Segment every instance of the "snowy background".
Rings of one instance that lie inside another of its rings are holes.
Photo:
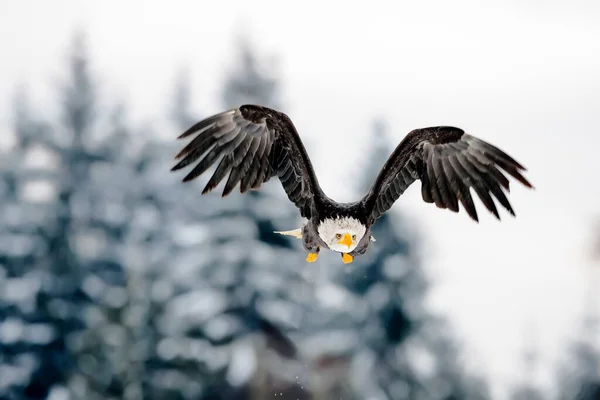
[[[261,399],[265,398],[360,399],[596,399],[600,394],[600,334],[596,323],[600,306],[600,278],[593,248],[599,234],[600,198],[597,117],[600,113],[600,4],[592,1],[416,2],[371,1],[364,6],[319,1],[288,4],[259,0],[252,2],[102,2],[68,0],[0,2],[0,148],[0,399]],[[500,147],[524,164],[535,191],[513,184],[510,198],[518,218],[503,213],[500,222],[481,208],[480,224],[422,201],[418,182],[409,189],[373,233],[378,240],[366,256],[345,267],[336,254],[322,254],[316,264],[306,264],[298,241],[273,235],[272,230],[297,228],[303,222],[275,179],[253,195],[199,196],[203,181],[181,185],[181,175],[168,172],[182,143],[175,136],[199,119],[247,101],[275,106],[289,114],[302,135],[325,192],[340,202],[361,196],[394,146],[412,129],[432,125],[456,125]]]

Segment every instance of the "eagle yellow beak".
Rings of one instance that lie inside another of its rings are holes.
[[[349,233],[345,233],[343,237],[337,244],[346,245],[349,249],[353,243],[353,241],[351,236]]]

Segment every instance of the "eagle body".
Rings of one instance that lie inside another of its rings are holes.
[[[347,255],[344,261],[350,261],[357,255],[364,254],[368,247],[370,236],[370,224],[367,217],[367,213],[362,203],[338,203],[326,198],[326,200],[317,201],[315,206],[311,213],[312,217],[302,228],[303,247],[311,254],[318,254],[321,248],[325,248]]]
[[[416,180],[420,180],[423,201],[458,213],[460,203],[473,221],[479,221],[471,193],[471,188],[490,212],[500,219],[495,200],[514,216],[514,211],[506,195],[509,191],[509,182],[505,173],[513,177],[527,187],[533,187],[521,173],[525,168],[502,150],[455,127],[441,126],[416,129],[408,133],[387,159],[368,192],[358,202],[338,203],[326,196],[321,188],[307,152],[290,118],[282,112],[258,105],[244,105],[206,118],[182,133],[179,138],[194,137],[175,157],[180,160],[171,170],[175,171],[197,162],[193,169],[183,178],[184,183],[193,180],[215,165],[214,171],[203,190],[202,195],[209,193],[227,177],[222,194],[227,197],[237,185],[241,193],[257,188],[276,175],[288,198],[307,221],[301,229],[277,233],[294,236],[302,240],[304,249],[308,252],[307,262],[315,262],[322,247],[340,253],[344,263],[352,262],[355,256],[364,254],[374,239],[371,235],[371,227]]]

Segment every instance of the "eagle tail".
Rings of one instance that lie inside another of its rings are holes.
[[[302,237],[302,229],[298,228],[300,229],[296,229],[287,231],[274,231],[274,233],[277,233],[283,235],[292,236],[298,239],[301,239]]]

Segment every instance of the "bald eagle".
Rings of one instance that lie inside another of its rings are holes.
[[[349,203],[338,203],[327,196],[321,188],[307,152],[291,119],[282,112],[259,105],[244,105],[209,117],[197,123],[180,135],[178,139],[194,137],[174,158],[180,161],[170,170],[177,171],[201,159],[184,178],[183,183],[195,179],[219,161],[201,194],[209,193],[228,175],[222,194],[225,198],[238,184],[241,193],[258,188],[274,176],[278,177],[289,199],[307,221],[301,229],[275,232],[300,238],[308,254],[306,262],[316,262],[320,250],[324,248],[341,253],[343,263],[351,263],[356,256],[364,254],[373,240],[370,227],[384,214],[414,181],[420,180],[423,201],[458,213],[460,202],[470,217],[477,222],[478,216],[470,191],[472,187],[487,209],[499,219],[499,214],[491,194],[511,215],[515,214],[502,188],[509,192],[509,182],[500,168],[527,187],[533,187],[521,173],[525,168],[511,157],[496,147],[467,133],[460,128],[449,126],[439,126],[416,129],[408,133],[395,149],[383,166],[366,195],[358,201]]]

